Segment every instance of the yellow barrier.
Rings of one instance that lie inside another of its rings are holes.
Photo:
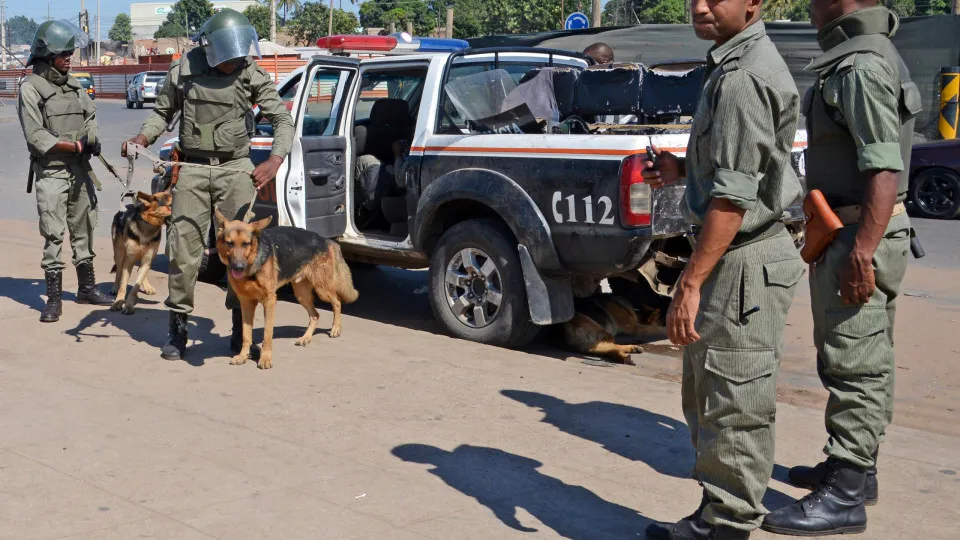
[[[939,134],[941,139],[956,139],[960,122],[960,67],[943,67],[941,71],[940,111],[939,120]]]

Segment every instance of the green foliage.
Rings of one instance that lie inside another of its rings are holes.
[[[644,0],[646,1],[635,2],[634,6],[637,11],[637,16],[642,23],[647,24],[681,24],[686,22],[687,18],[687,9],[684,0]]]
[[[359,13],[360,25],[366,28],[386,28],[391,23],[395,23],[397,31],[404,31],[408,22],[413,22],[415,35],[431,35],[438,22],[436,16],[431,11],[426,2],[414,0],[410,0],[399,2],[395,0],[369,0],[360,4]]]
[[[810,21],[810,0],[796,0],[791,3],[784,15],[784,18],[794,21]]]
[[[126,14],[122,13],[117,15],[111,28],[108,34],[109,39],[113,41],[128,42],[132,40],[132,35],[131,18]]]
[[[883,5],[900,16],[905,17],[912,16],[916,10],[916,4],[915,0],[883,0]]]
[[[317,2],[306,2],[301,5],[285,29],[298,44],[305,45],[312,45],[319,37],[326,36],[329,24],[330,11],[324,4]],[[360,23],[354,14],[340,9],[334,9],[333,16],[333,34],[350,34],[355,33]]]
[[[208,0],[179,0],[172,8],[166,20],[154,34],[154,38],[173,37],[181,37],[188,36],[196,32],[214,13],[212,3]],[[183,27],[187,24],[188,28]]]
[[[13,45],[24,44],[28,45],[32,43],[37,31],[39,24],[33,19],[21,15],[10,17],[7,21],[7,32],[8,44]]]
[[[243,13],[250,21],[256,30],[259,37],[263,39],[269,39],[270,33],[270,7],[260,4],[254,4],[246,8]],[[279,17],[277,17],[277,26],[279,26]]]
[[[294,12],[300,8],[302,4],[301,4],[300,0],[277,0],[277,8],[278,12],[282,8],[283,15],[282,22],[283,27],[287,25],[287,19],[288,9]]]

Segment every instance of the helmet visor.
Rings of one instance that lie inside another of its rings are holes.
[[[60,53],[76,49],[82,49],[87,47],[90,41],[88,34],[84,33],[80,28],[68,20],[63,19],[56,21],[59,28],[47,30],[49,35],[46,40],[48,50],[52,53]]]
[[[209,65],[213,67],[230,60],[248,57],[261,57],[256,30],[251,26],[228,26],[214,31],[201,37],[201,41]]]

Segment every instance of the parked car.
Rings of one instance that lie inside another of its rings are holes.
[[[160,89],[166,76],[166,72],[158,71],[150,71],[137,74],[131,81],[128,86],[126,92],[126,105],[129,110],[135,106],[141,109],[145,103],[155,103]]]
[[[938,219],[952,219],[960,217],[960,139],[955,139],[914,144],[912,152],[908,200],[917,216]]]
[[[75,72],[71,74],[77,79],[85,90],[87,94],[92,100],[96,98],[96,91],[94,81],[90,73],[84,72]]]

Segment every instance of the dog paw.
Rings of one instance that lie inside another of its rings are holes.
[[[241,354],[235,355],[230,361],[230,365],[242,365],[246,363],[250,352],[245,353],[241,351]]]
[[[627,356],[626,356],[622,359],[622,363],[625,365],[631,366],[635,366],[636,364],[628,354]]]
[[[342,332],[343,331],[339,328],[333,328],[329,333],[329,337],[332,338],[337,338],[341,336]]]
[[[113,311],[120,311],[124,309],[124,304],[123,300],[117,300],[111,305],[110,310]]]
[[[311,343],[312,339],[312,337],[305,336],[295,341],[295,345],[300,347],[304,347],[310,343]]]
[[[257,364],[258,369],[272,369],[272,356],[268,354],[263,354],[262,352],[260,359]]]
[[[633,354],[641,354],[645,351],[644,350],[641,345],[637,345],[633,346],[630,352]]]
[[[131,305],[127,305],[123,307],[122,313],[125,315],[131,315],[135,313],[135,308]]]
[[[154,287],[150,286],[141,286],[140,291],[141,294],[149,296],[152,296],[156,294],[156,290]]]

